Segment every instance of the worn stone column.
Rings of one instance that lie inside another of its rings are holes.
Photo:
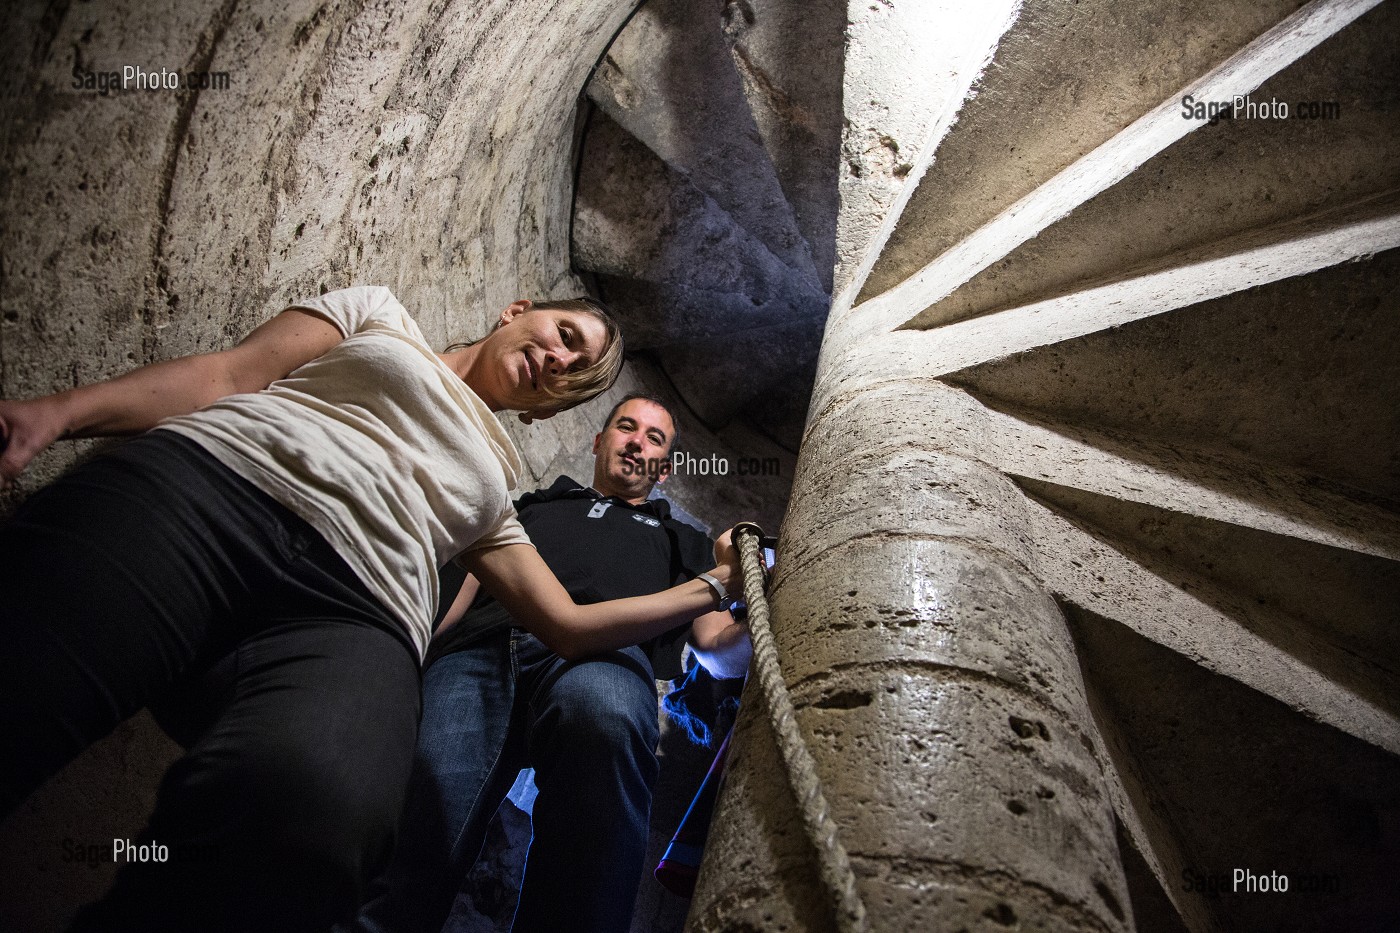
[[[1036,554],[1026,530],[1025,498],[1009,479],[975,456],[979,424],[947,420],[946,409],[961,392],[934,380],[874,381],[863,376],[864,387],[819,399],[803,447],[783,534],[771,604],[782,665],[844,844],[852,858],[872,930],[1131,930],[1110,804],[1088,732],[1092,727],[1073,647],[1061,611],[1036,577]],[[756,689],[749,689],[690,919],[691,930],[824,930],[833,924]]]

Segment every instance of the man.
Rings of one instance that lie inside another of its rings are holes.
[[[356,928],[375,931],[438,931],[450,913],[456,890],[479,852],[489,820],[522,766],[534,766],[539,794],[534,805],[532,838],[514,931],[627,931],[643,865],[658,740],[656,677],[676,677],[687,630],[694,653],[717,677],[741,676],[748,662],[748,635],[725,610],[710,613],[651,642],[577,662],[566,662],[523,631],[469,576],[441,623],[424,674],[424,708],[414,772],[398,845],[381,894],[363,910]],[[668,477],[676,427],[668,410],[656,399],[633,394],[614,406],[592,446],[595,462],[592,488],[561,476],[551,487],[524,496],[516,504],[521,521],[545,561],[576,600],[587,603],[655,592],[696,576],[714,563],[707,536],[672,517],[665,499],[648,500],[653,488]]]

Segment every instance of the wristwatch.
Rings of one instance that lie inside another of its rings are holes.
[[[736,601],[719,580],[708,572],[702,572],[697,575],[697,579],[704,580],[715,592],[717,599],[716,611],[721,611],[730,609]]]

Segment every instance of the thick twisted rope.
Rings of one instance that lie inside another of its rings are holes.
[[[733,536],[740,555],[752,648],[751,673],[756,676],[788,781],[796,799],[807,836],[815,851],[820,877],[831,898],[839,933],[863,933],[867,928],[865,908],[856,889],[856,879],[847,853],[837,836],[837,828],[820,785],[813,757],[799,730],[789,692],[782,675],[771,630],[759,547],[762,529],[747,523],[737,526]]]

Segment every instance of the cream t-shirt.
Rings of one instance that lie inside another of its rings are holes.
[[[375,596],[402,622],[423,656],[439,597],[437,568],[463,551],[512,543],[530,543],[515,514],[508,491],[518,483],[521,456],[489,407],[437,357],[408,313],[385,286],[345,288],[295,305],[325,317],[346,336],[331,350],[259,392],[229,396],[197,412],[164,420],[157,427],[190,437],[227,466],[308,522],[333,545]]]

